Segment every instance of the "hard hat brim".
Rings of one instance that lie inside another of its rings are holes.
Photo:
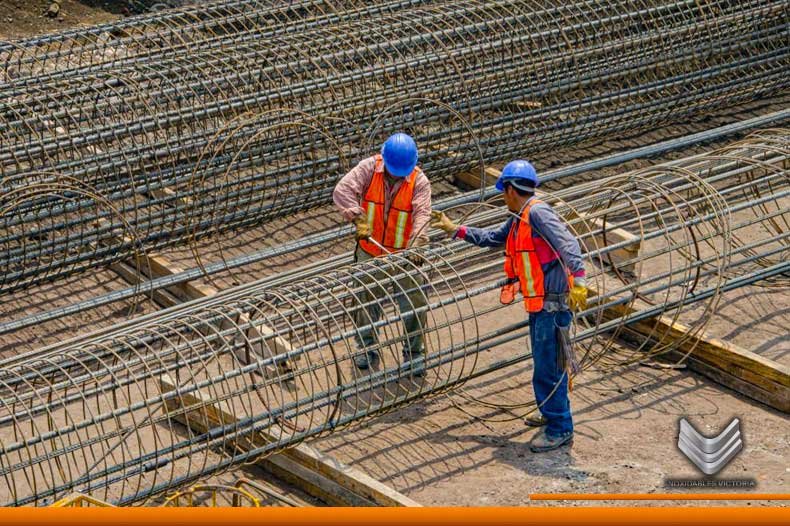
[[[409,167],[398,167],[394,166],[388,163],[385,158],[384,164],[389,174],[395,177],[405,177],[411,174],[415,167],[416,167],[416,163]]]
[[[504,192],[504,183],[508,182],[516,188],[520,190],[527,191],[535,191],[536,186],[520,184],[517,179],[511,178],[503,179],[501,175],[497,180],[495,184],[495,188],[500,192]]]

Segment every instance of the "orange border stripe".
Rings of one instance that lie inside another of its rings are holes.
[[[730,526],[747,524],[751,526],[786,525],[790,522],[790,508],[767,507],[763,508],[741,507],[693,507],[689,508],[667,507],[590,507],[572,508],[550,507],[523,507],[519,508],[350,508],[153,508],[21,508],[0,510],[0,524],[7,526],[34,524],[56,524],[60,526],[86,526],[96,524],[111,524],[115,526],[127,526],[156,523],[170,526],[235,525],[289,526],[299,524],[312,524],[324,526],[368,526],[372,524],[387,526],[401,525],[416,526],[469,526],[473,525],[504,526],[545,524],[579,526],[587,523],[602,526],[641,525],[648,526],[670,524],[677,526],[693,525]]]
[[[621,494],[617,493],[607,494],[559,494],[533,494],[529,495],[530,500],[540,501],[551,500],[658,500],[692,501],[697,500],[722,501],[741,501],[764,500],[772,500],[781,501],[790,500],[790,494],[753,494],[743,493],[721,494],[710,493],[664,494]]]

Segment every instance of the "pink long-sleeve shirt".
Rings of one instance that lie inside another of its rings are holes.
[[[375,155],[363,160],[343,177],[336,186],[333,193],[333,201],[346,221],[351,221],[363,212],[361,201],[372,180],[375,166]],[[427,238],[427,229],[425,225],[430,221],[431,205],[431,187],[428,179],[421,170],[416,179],[412,202],[413,210],[413,235],[420,233],[420,237]],[[385,195],[384,214],[386,218],[393,199],[401,185],[403,180],[399,178],[395,184],[390,184],[389,178],[385,177]]]

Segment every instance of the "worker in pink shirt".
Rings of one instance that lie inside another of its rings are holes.
[[[355,224],[357,244],[354,261],[364,261],[428,242],[425,227],[431,217],[431,191],[430,182],[418,166],[418,154],[416,142],[406,133],[396,133],[387,139],[379,154],[364,159],[337,183],[332,199],[345,220]],[[413,377],[424,377],[422,331],[426,318],[425,310],[416,314],[412,310],[423,308],[428,302],[421,287],[424,283],[417,267],[422,262],[415,253],[407,257],[413,268],[403,268],[407,275],[396,283],[394,292],[404,323],[406,334],[398,340],[404,343],[402,351],[404,362],[410,362],[409,369]],[[387,295],[380,287],[368,287],[369,290],[360,294],[360,302],[372,305],[356,310],[355,319],[356,327],[367,327],[357,331],[357,343],[363,350],[354,359],[355,366],[361,370],[378,367],[381,355],[380,349],[386,342],[379,342],[375,329],[371,327],[383,314],[377,299]],[[367,283],[371,283],[385,277],[373,275]]]

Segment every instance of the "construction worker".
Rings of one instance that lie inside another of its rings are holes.
[[[560,327],[569,328],[572,317],[569,310],[586,309],[587,290],[585,280],[585,271],[579,243],[550,206],[535,197],[535,189],[540,184],[534,167],[526,160],[516,160],[506,165],[496,183],[496,188],[503,193],[508,210],[515,214],[497,228],[484,229],[455,225],[443,212],[433,212],[432,226],[443,230],[450,235],[481,247],[505,247],[505,266],[508,282],[501,291],[501,302],[511,304],[519,287],[529,316],[530,340],[534,363],[532,383],[539,411],[536,416],[527,418],[526,424],[545,428],[529,442],[532,452],[550,451],[572,442],[573,425],[568,394],[568,370],[558,366],[562,356]]]
[[[363,160],[340,180],[334,189],[333,200],[345,220],[352,222],[356,227],[356,240],[355,261],[366,261],[378,256],[396,252],[408,247],[413,236],[424,231],[430,219],[431,207],[431,191],[430,182],[418,166],[418,151],[415,141],[406,133],[396,133],[388,138],[382,147],[380,153]],[[422,329],[426,319],[425,310],[415,315],[411,310],[426,306],[427,300],[421,289],[423,282],[421,273],[415,268],[394,285],[394,292],[403,318],[406,334],[402,351],[404,361],[416,360],[423,355]],[[378,367],[381,355],[376,347],[377,336],[371,327],[357,331],[357,344],[368,351],[359,353],[354,359],[355,366],[361,370]],[[359,309],[354,317],[357,327],[370,326],[381,317],[382,311],[375,299],[383,296],[387,293],[375,284],[359,297],[363,303],[373,303],[365,309]],[[412,376],[422,377],[425,371],[420,360],[410,368]],[[415,247],[427,242],[427,237],[422,234],[410,244]],[[420,258],[414,253],[408,259],[416,265],[422,264]],[[370,277],[369,283],[374,283],[384,276],[376,275]]]

